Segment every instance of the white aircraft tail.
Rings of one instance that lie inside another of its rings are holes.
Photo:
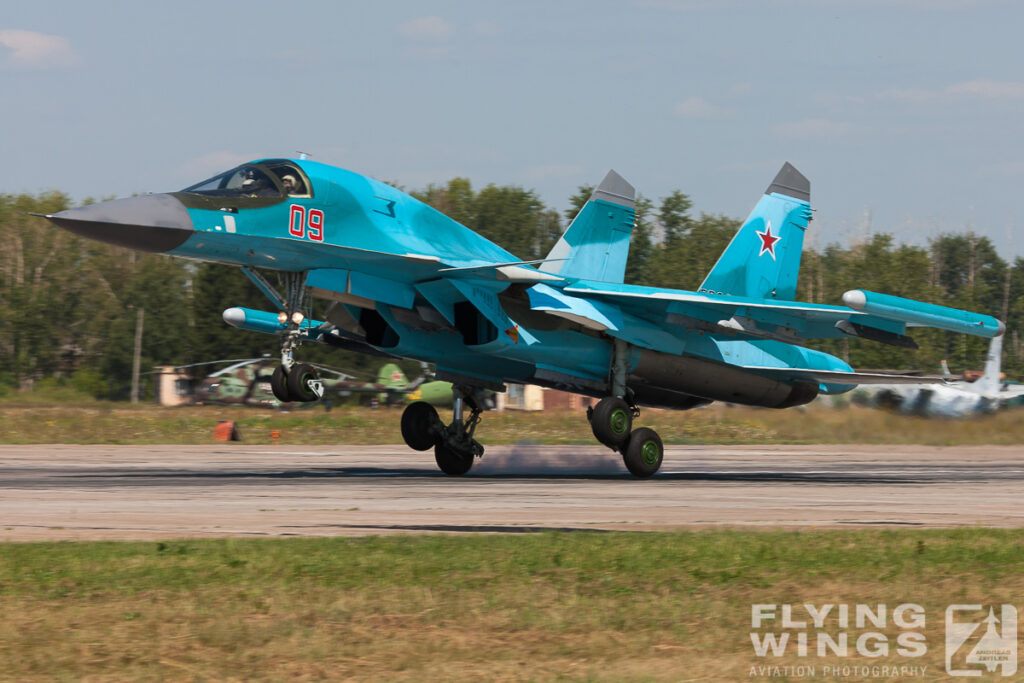
[[[976,393],[987,395],[995,395],[999,393],[1001,386],[1001,360],[1003,335],[997,335],[991,339],[983,376],[970,385]]]

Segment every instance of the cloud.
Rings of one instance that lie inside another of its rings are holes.
[[[398,25],[397,30],[403,35],[412,39],[442,42],[447,41],[454,37],[455,29],[452,24],[437,16],[427,16],[408,21]]]
[[[675,104],[673,110],[676,115],[686,118],[715,119],[725,117],[730,113],[727,109],[711,103],[701,97],[693,96]]]
[[[10,52],[2,62],[5,67],[24,69],[40,69],[74,67],[81,63],[81,58],[72,48],[69,41],[63,37],[16,29],[2,29],[0,33],[0,44],[7,48]]]
[[[953,84],[939,90],[915,89],[893,89],[885,91],[879,94],[879,98],[908,103],[930,103],[938,101],[947,101],[973,99],[996,100],[1024,100],[1024,82],[1000,81],[981,79]]]
[[[797,139],[827,139],[848,136],[854,128],[849,123],[824,119],[805,119],[800,121],[783,123],[774,126],[773,130],[775,134],[781,137]]]

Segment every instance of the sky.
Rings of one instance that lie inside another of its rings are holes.
[[[811,180],[815,218],[806,240],[812,246],[852,243],[882,231],[915,245],[944,232],[974,231],[991,238],[1005,259],[1024,254],[1024,213],[1017,207],[1024,176],[1024,3],[1007,0],[687,0],[351,1],[139,2],[33,0],[0,7],[0,193],[63,191],[75,200],[177,190],[249,159],[307,154],[312,158],[416,189],[464,175],[478,188],[490,183],[533,188],[548,206],[564,211],[579,185],[596,184],[611,167],[655,201],[678,188],[692,197],[695,211],[744,218],[784,162],[790,161]]]

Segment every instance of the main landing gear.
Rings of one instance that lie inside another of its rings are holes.
[[[483,410],[483,396],[479,389],[456,384],[453,388],[454,397],[452,422],[446,427],[433,406],[422,401],[413,403],[406,407],[401,420],[401,433],[407,445],[416,450],[425,451],[433,447],[438,467],[447,475],[464,475],[471,469],[475,458],[482,457],[484,448],[473,436]],[[464,415],[466,407],[471,411],[467,420]]]
[[[602,399],[595,407],[587,409],[587,416],[595,437],[604,445],[622,454],[627,469],[638,478],[649,478],[659,470],[663,459],[664,447],[659,435],[653,430],[648,428],[632,429],[633,422],[640,414],[632,393],[627,387],[628,367],[628,345],[623,341],[616,338],[613,342],[613,352],[610,370],[610,387],[612,395]]]
[[[613,396],[604,398],[595,407],[587,409],[587,416],[595,437],[604,445],[622,454],[624,463],[631,474],[639,478],[647,478],[657,472],[663,460],[664,448],[660,437],[654,430],[647,428],[632,429],[633,422],[639,415],[639,410],[633,401]]]
[[[483,391],[476,387],[456,383],[453,387],[453,421],[445,426],[433,405],[423,402],[415,402],[406,407],[401,420],[401,432],[406,445],[423,452],[433,447],[438,467],[448,475],[461,475],[469,472],[475,459],[483,455],[484,449],[473,437],[485,404]],[[632,392],[627,386],[627,345],[620,340],[615,340],[608,387],[613,395],[604,398],[586,412],[594,435],[598,441],[622,455],[624,463],[631,474],[638,478],[648,478],[655,474],[662,464],[664,452],[662,440],[654,430],[644,427],[633,429],[633,423],[640,413]],[[467,406],[471,412],[467,420],[464,415]]]

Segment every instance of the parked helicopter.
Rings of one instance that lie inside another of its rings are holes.
[[[449,407],[452,403],[451,383],[431,379],[426,371],[419,377],[411,381],[396,363],[387,363],[382,366],[373,380],[360,380],[355,375],[324,365],[316,366],[324,383],[325,399],[336,398],[347,399],[353,396],[364,398],[373,405],[399,406],[411,401],[425,401],[437,407]],[[292,403],[274,394],[271,378],[278,363],[269,357],[209,362],[215,364],[229,363],[228,365],[206,376],[196,385],[195,400],[197,404],[240,405],[275,407]]]

